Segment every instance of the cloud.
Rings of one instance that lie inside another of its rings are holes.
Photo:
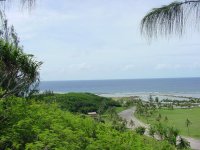
[[[171,69],[179,69],[183,67],[182,65],[178,64],[157,64],[155,67],[156,70],[160,70]]]
[[[191,69],[200,69],[200,63],[196,62],[194,63],[193,63],[189,65]]]
[[[91,70],[92,68],[92,66],[91,65],[84,62],[83,63],[73,64],[69,65],[68,67],[70,70],[83,71]]]
[[[123,66],[122,70],[124,71],[128,71],[132,70],[136,68],[136,66],[132,64],[128,64],[128,65]]]
[[[184,62],[183,64],[157,64],[155,67],[156,70],[175,70],[182,69],[186,70],[190,69],[191,70],[195,70],[200,69],[200,63],[196,62],[190,63],[192,62],[188,63]]]

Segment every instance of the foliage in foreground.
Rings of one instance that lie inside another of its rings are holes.
[[[0,149],[18,149],[16,150],[27,149],[35,150],[42,149],[59,149],[78,150],[89,149],[87,150],[96,149],[105,149],[118,150],[125,149],[129,150],[136,149],[164,149],[169,150],[175,148],[166,142],[158,142],[152,139],[141,136],[131,131],[127,131],[121,132],[114,129],[110,126],[106,124],[96,122],[92,119],[82,115],[74,115],[66,111],[61,110],[56,103],[52,104],[48,104],[43,102],[38,102],[31,100],[28,101],[24,99],[18,98],[12,98],[0,100]]]
[[[155,38],[159,35],[164,36],[174,35],[173,34],[181,36],[184,32],[184,28],[188,26],[188,22],[194,24],[193,27],[199,27],[195,25],[195,21],[198,25],[200,18],[199,20],[200,10],[199,12],[200,6],[200,1],[198,0],[186,0],[184,1],[176,1],[171,3],[167,5],[161,6],[162,7],[152,9],[151,11],[144,16],[141,22],[141,33],[145,35],[150,39]],[[192,18],[191,20],[189,19]]]
[[[28,54],[24,53],[22,48],[4,41],[0,39],[0,87],[2,90],[1,94],[0,92],[0,97],[7,97],[11,95],[22,96],[26,96],[30,94],[36,88],[39,83],[39,69],[42,63],[35,60],[33,56]]]

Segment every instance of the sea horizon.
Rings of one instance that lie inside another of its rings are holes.
[[[149,77],[151,78],[118,78],[114,79],[110,78],[102,79],[78,79],[64,80],[42,80],[39,82],[56,82],[71,81],[99,81],[114,80],[142,80],[157,79],[183,79],[196,78],[200,78],[200,77],[151,77],[153,78]]]
[[[189,77],[185,78],[168,78],[134,79],[128,79],[94,80],[80,80],[58,81],[41,81],[41,83],[39,87],[41,91],[48,91],[48,90],[52,91],[56,93],[82,92],[87,92],[92,93],[103,96],[110,97],[136,96],[147,97],[151,94],[152,95],[162,96],[166,97],[166,95],[168,95],[167,97],[172,96],[172,97],[176,96],[183,97],[191,97],[200,98],[200,77]]]

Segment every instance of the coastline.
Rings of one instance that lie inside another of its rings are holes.
[[[163,99],[180,100],[180,101],[183,100],[187,100],[195,98],[200,98],[200,92],[165,92],[167,93],[161,92],[134,92],[132,93],[107,93],[97,94],[97,95],[105,97],[118,97],[120,98],[125,97],[129,97],[136,96],[142,99],[143,100],[147,101],[148,100],[150,95],[154,98],[157,97],[161,100]]]
[[[200,92],[135,92],[129,93],[131,92],[111,93],[100,93],[84,91],[77,91],[71,92],[73,91],[67,92],[51,91],[52,92],[56,93],[54,94],[59,94],[76,93],[91,93],[99,96],[111,98],[115,98],[132,97],[137,97],[145,101],[148,101],[150,95],[154,98],[158,97],[160,101],[161,100],[165,99],[176,100],[185,100],[196,99],[200,99]],[[46,92],[44,91],[40,91],[40,93]]]

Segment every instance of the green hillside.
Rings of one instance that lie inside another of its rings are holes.
[[[94,112],[101,111],[102,114],[108,107],[112,107],[114,106],[118,107],[120,106],[119,102],[117,102],[111,99],[112,98],[107,98],[95,95],[96,94],[86,93],[70,93],[66,94],[42,94],[35,97],[36,99],[40,101],[44,101],[47,103],[52,103],[56,102],[58,103],[60,108],[64,110],[67,110],[71,112],[76,112],[88,114],[86,113],[91,112],[96,111]]]
[[[150,149],[169,150],[175,148],[166,142],[159,142],[149,138],[139,135],[132,131],[120,131],[116,130],[106,123],[100,123],[91,118],[84,115],[75,115],[71,113],[60,108],[60,104],[56,102],[52,103],[48,103],[44,101],[33,100],[31,99],[27,100],[20,98],[12,97],[5,99],[0,99],[0,150],[8,149],[21,150],[25,149],[30,150],[39,150],[46,149],[51,150],[55,149],[60,150],[105,150],[133,150]],[[72,96],[76,97],[74,93],[67,95],[62,95],[65,97]],[[77,94],[81,97],[85,96]]]

